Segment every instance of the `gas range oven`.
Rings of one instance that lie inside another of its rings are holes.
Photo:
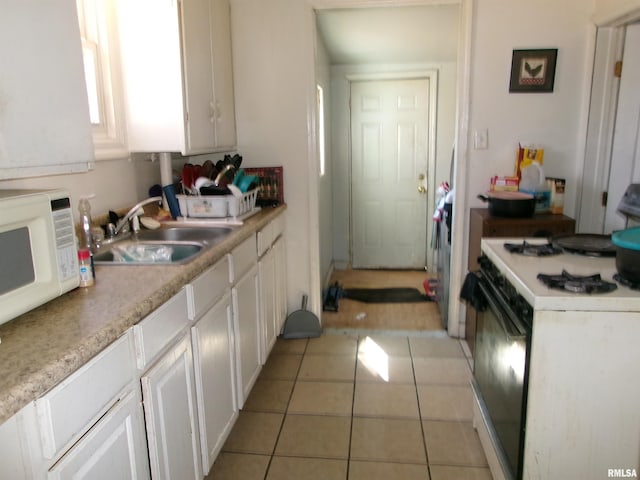
[[[606,478],[608,472],[602,469],[608,464],[625,463],[634,469],[640,449],[640,430],[636,429],[625,436],[616,424],[620,418],[635,419],[640,426],[640,414],[636,407],[614,409],[621,403],[614,395],[615,389],[628,382],[631,377],[612,375],[602,369],[602,360],[617,358],[614,362],[630,362],[640,379],[640,351],[636,344],[640,339],[640,292],[615,281],[615,258],[578,255],[558,249],[541,253],[517,251],[523,243],[544,249],[545,239],[482,239],[481,268],[478,285],[484,305],[478,313],[473,388],[475,399],[474,420],[495,479],[548,478]],[[610,419],[589,434],[621,435],[626,443],[616,440],[611,448],[604,446],[596,453],[590,450],[588,438],[575,440],[576,422],[590,423],[593,415]],[[629,396],[640,405],[640,385],[629,390]],[[545,275],[567,284],[549,286],[543,280]],[[579,277],[587,277],[587,286],[576,287],[573,282]],[[591,369],[600,371],[583,375]]]

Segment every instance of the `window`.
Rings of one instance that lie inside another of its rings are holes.
[[[321,86],[317,84],[317,97],[318,119],[318,140],[319,156],[320,172],[320,176],[324,176],[325,172],[325,133],[324,110],[324,103],[323,90]]]
[[[127,156],[125,128],[122,102],[116,21],[115,2],[108,0],[76,0],[83,54],[90,119],[92,127],[96,160],[122,158]]]

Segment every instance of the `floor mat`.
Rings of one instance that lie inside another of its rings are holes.
[[[342,291],[342,297],[366,303],[404,303],[427,302],[432,300],[428,297],[421,293],[418,289],[412,288],[349,288]]]

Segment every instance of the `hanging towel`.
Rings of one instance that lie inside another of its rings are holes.
[[[469,272],[466,276],[461,288],[460,299],[469,303],[478,311],[484,311],[487,306],[486,300],[479,286],[480,279],[478,273],[474,272]]]

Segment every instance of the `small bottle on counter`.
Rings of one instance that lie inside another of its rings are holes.
[[[80,278],[79,281],[79,287],[88,287],[94,285],[95,281],[92,262],[91,253],[89,249],[78,249],[79,273]]]

